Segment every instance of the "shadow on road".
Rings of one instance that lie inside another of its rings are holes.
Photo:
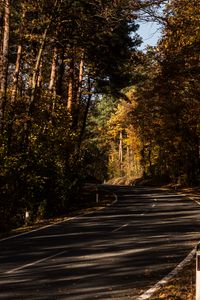
[[[0,243],[0,284],[1,288],[0,299],[7,300],[36,299],[40,300],[63,299],[75,300],[110,299],[137,299],[137,296],[168,273],[185,257],[199,239],[200,235],[200,209],[197,205],[181,196],[172,193],[150,188],[112,187],[113,191],[118,194],[118,203],[103,211],[80,217],[74,220],[58,224],[51,227]]]

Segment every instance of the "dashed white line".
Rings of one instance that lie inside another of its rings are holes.
[[[128,226],[130,224],[126,223],[128,224],[125,224],[112,231],[112,232],[116,232],[122,229],[123,228]]]
[[[195,201],[200,207],[200,202],[196,200]],[[194,200],[194,199],[195,198],[191,199]]]
[[[16,272],[24,269],[35,265],[48,260],[56,257],[61,255],[65,253],[67,251],[64,251],[60,252],[56,254],[49,256],[39,260],[35,261],[31,263],[26,264],[22,266],[15,268],[4,273],[8,274],[12,274]]]

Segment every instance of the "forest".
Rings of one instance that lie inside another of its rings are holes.
[[[200,24],[200,0],[51,0],[47,1],[41,0],[0,0],[0,233],[24,223],[24,211],[29,211],[33,219],[49,217],[66,213],[79,194],[81,187],[87,182],[95,182],[102,183],[123,178],[124,183],[133,181],[139,178],[146,178],[156,182],[171,183],[183,185],[198,185],[200,181]],[[140,22],[156,21],[161,29],[161,37],[156,47],[148,47],[144,52],[139,49],[142,39],[137,32]]]

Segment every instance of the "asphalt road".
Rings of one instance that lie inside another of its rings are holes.
[[[10,239],[0,241],[0,300],[54,300],[58,299],[77,300],[135,299],[146,290],[171,271],[192,249],[200,238],[200,207],[194,202],[174,193],[154,188],[107,187],[118,195],[118,201],[110,207],[92,214],[79,217],[75,219]]]

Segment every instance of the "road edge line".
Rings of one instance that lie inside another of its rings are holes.
[[[178,274],[194,257],[196,252],[196,246],[195,246],[192,251],[188,254],[186,258],[182,261],[167,275],[162,279],[156,283],[153,287],[149,289],[137,298],[137,300],[145,300],[150,299],[153,295],[154,294],[165,285],[169,282],[168,281]]]
[[[53,255],[46,257],[43,258],[35,261],[31,263],[28,263],[19,267],[15,268],[5,272],[5,274],[12,274],[22,270],[36,265],[40,263],[48,260],[59,256],[67,252],[66,250],[64,251],[62,251]]]
[[[161,288],[168,283],[168,281],[178,274],[194,257],[196,253],[196,246],[195,246],[192,251],[188,254],[186,258],[177,265],[171,272],[158,282],[151,288],[149,289],[141,295],[139,297],[137,300],[145,300],[150,299],[150,297],[154,294]],[[183,193],[175,191],[175,193],[176,193],[196,202],[200,207],[200,202],[195,199],[195,198]]]
[[[72,217],[69,217],[65,220],[59,221],[52,224],[50,224],[31,230],[26,232],[20,233],[15,235],[0,239],[0,243],[6,241],[6,240],[10,240],[16,238],[30,234],[34,232],[35,232],[51,227],[76,219],[85,215],[91,214],[104,209],[113,205],[118,201],[118,197],[117,194],[113,193],[115,200],[108,205],[104,207],[101,207],[95,211],[91,212],[86,212],[80,215]]]

